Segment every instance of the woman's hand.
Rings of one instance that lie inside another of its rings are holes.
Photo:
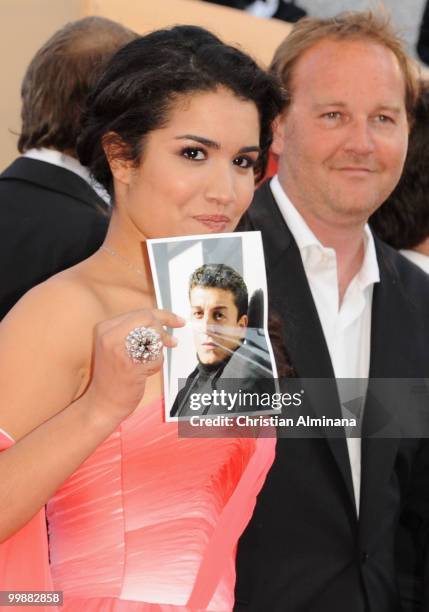
[[[100,323],[95,327],[94,352],[91,381],[84,397],[88,402],[88,408],[94,417],[111,420],[117,425],[136,408],[143,396],[147,377],[160,371],[163,363],[163,354],[162,350],[154,360],[143,362],[135,362],[127,352],[125,344],[125,340],[128,334],[137,327],[144,327],[153,329],[159,334],[162,344],[167,347],[174,347],[177,343],[176,339],[164,330],[163,326],[174,328],[181,327],[185,324],[184,320],[169,311],[153,309],[141,309]]]
[[[0,325],[0,385],[2,389],[1,426],[17,441],[14,445],[0,453],[0,543],[30,520],[64,482],[137,406],[143,395],[147,377],[161,369],[162,354],[148,363],[134,363],[126,351],[125,338],[136,326],[156,329],[165,347],[173,347],[177,342],[163,329],[164,325],[175,328],[184,325],[184,321],[172,313],[149,309],[132,312],[96,325],[101,308],[91,292],[63,281],[60,275],[58,280],[51,280],[28,293]],[[83,393],[82,377],[87,380],[88,367],[90,371],[90,381]]]

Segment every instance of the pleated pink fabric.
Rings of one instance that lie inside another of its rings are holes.
[[[179,438],[177,424],[163,422],[163,403],[159,400],[136,411],[96,450],[64,484],[50,501],[47,508],[50,540],[51,570],[55,589],[64,591],[64,611],[83,610],[89,612],[175,612],[193,610],[224,612],[232,610],[235,579],[235,552],[237,541],[251,516],[257,495],[274,458],[275,439]]]

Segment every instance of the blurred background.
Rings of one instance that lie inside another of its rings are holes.
[[[120,22],[141,33],[160,27],[182,23],[193,23],[209,28],[227,41],[241,45],[263,64],[268,64],[275,49],[290,30],[289,16],[304,14],[319,16],[329,16],[343,10],[362,9],[378,4],[371,0],[299,0],[292,2],[281,0],[217,0],[189,0],[0,0],[0,72],[3,84],[0,99],[0,168],[5,168],[16,156],[16,135],[19,129],[20,97],[20,86],[26,68],[35,52],[53,32],[67,22],[88,15],[101,15]],[[415,47],[422,15],[427,0],[385,0],[384,5],[391,14],[394,22],[401,32],[412,54],[416,56]],[[279,18],[265,18],[254,15],[274,15]]]

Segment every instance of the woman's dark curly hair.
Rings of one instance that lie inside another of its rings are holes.
[[[119,145],[120,157],[139,164],[144,146],[144,137],[153,130],[161,128],[167,123],[169,110],[179,96],[195,92],[215,91],[219,87],[227,88],[240,99],[254,102],[258,110],[260,121],[260,141],[261,153],[255,168],[255,181],[262,179],[266,168],[268,152],[272,139],[272,121],[285,105],[285,96],[276,79],[261,69],[250,57],[240,50],[225,44],[213,34],[202,28],[194,26],[177,26],[170,29],[159,30],[134,40],[118,51],[110,61],[89,96],[77,149],[81,163],[88,166],[93,176],[112,194],[113,190],[112,175],[102,146],[110,141]]]

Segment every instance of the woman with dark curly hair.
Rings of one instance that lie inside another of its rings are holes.
[[[164,327],[177,328],[185,323],[173,313],[157,310],[145,243],[147,238],[232,231],[252,198],[255,181],[263,175],[271,134],[271,123],[284,104],[277,83],[244,54],[201,28],[182,26],[152,33],[128,44],[114,56],[91,94],[78,147],[80,159],[111,194],[114,204],[108,236],[99,251],[82,263],[50,279],[24,296],[0,326],[3,452],[0,456],[0,538],[11,555],[10,543],[35,521],[43,521],[42,509],[46,503],[49,532],[50,569],[54,588],[64,592],[64,610],[106,611],[209,610],[224,612],[233,607],[235,545],[251,514],[256,497],[273,458],[273,439],[179,439],[176,423],[164,423],[161,390],[162,346],[172,347],[176,343]],[[30,585],[30,575],[25,576],[20,556],[24,584]]]

